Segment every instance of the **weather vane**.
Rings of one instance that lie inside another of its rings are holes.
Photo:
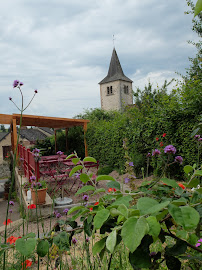
[[[113,47],[115,47],[115,37],[113,33]]]

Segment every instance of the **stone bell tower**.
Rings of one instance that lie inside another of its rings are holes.
[[[108,111],[111,110],[122,110],[125,106],[133,104],[132,82],[134,82],[124,75],[118,56],[114,47],[112,54],[111,60],[107,76],[100,82],[99,81],[100,87],[101,108]]]

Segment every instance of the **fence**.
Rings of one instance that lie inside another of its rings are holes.
[[[27,148],[19,144],[18,147],[18,156],[20,160],[21,161],[19,161],[23,168],[24,174],[29,180],[31,176],[35,176],[37,181],[38,181],[39,177],[40,177],[39,166],[39,162],[37,161],[35,161],[34,154],[29,150],[31,149],[25,149]]]

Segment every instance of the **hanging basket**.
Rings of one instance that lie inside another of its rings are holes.
[[[47,188],[43,188],[45,189],[40,189],[36,190],[32,189],[31,190],[32,199],[34,204],[44,204],[46,202],[45,198],[46,200],[46,196]]]

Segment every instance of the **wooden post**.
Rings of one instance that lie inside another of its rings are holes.
[[[84,138],[85,152],[85,157],[89,156],[88,155],[88,152],[86,138],[85,137],[87,129],[87,122],[85,122],[84,125]]]
[[[54,129],[55,143],[55,155],[57,152],[57,140],[56,133],[56,129]]]
[[[65,128],[65,132],[66,142],[66,151],[68,154],[68,128]]]

